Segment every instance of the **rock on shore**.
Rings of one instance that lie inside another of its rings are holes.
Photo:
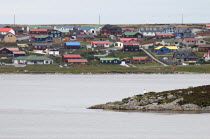
[[[187,89],[182,89],[167,91],[156,93],[157,92],[152,92],[146,93],[142,95],[137,95],[132,97],[126,98],[121,101],[112,102],[104,104],[97,105],[89,107],[89,109],[99,109],[120,110],[143,110],[147,111],[151,110],[158,111],[170,110],[177,111],[210,111],[210,85],[205,85],[207,86],[191,87]]]

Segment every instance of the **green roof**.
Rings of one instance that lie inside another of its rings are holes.
[[[47,57],[43,56],[30,55],[32,56],[21,56],[13,59],[16,60],[53,60]]]
[[[106,55],[94,55],[94,57],[106,57]]]
[[[116,60],[121,60],[118,58],[100,58],[100,60],[106,60],[104,61],[109,60],[109,61]]]
[[[179,42],[179,40],[175,39],[164,39],[163,41],[167,43],[175,42]]]
[[[139,32],[125,32],[124,35],[134,35],[138,33]]]
[[[49,27],[49,28],[53,26],[41,25],[28,25],[29,28],[36,28]]]

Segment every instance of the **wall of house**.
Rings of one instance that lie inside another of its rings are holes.
[[[4,40],[3,41],[7,43],[13,43],[17,41],[17,40],[16,36],[11,33],[8,34],[4,36]]]

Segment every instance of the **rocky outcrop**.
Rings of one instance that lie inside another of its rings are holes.
[[[92,106],[88,109],[100,109],[121,110],[141,110],[148,111],[146,110],[162,111],[166,110],[183,111],[210,111],[210,85],[206,86],[203,86],[185,89],[174,90],[161,92],[160,93],[152,92],[141,95],[137,95],[129,98],[126,98],[121,101],[112,102],[105,104],[98,105]]]

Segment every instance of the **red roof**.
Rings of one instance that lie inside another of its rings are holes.
[[[149,57],[133,57],[133,60],[145,60]]]
[[[156,33],[157,36],[173,36],[173,33]]]
[[[11,48],[1,48],[0,50],[4,49],[8,49],[10,51],[19,51],[19,48],[13,48],[9,47]]]
[[[46,32],[49,30],[45,29],[30,29],[30,31],[35,31]]]
[[[122,31],[126,31],[127,30],[132,31],[136,30],[133,28],[122,28]]]
[[[68,59],[67,62],[70,63],[87,63],[88,62],[87,59]]]
[[[210,27],[210,24],[206,24],[206,27]]]
[[[14,54],[27,54],[23,51],[16,51],[14,52],[12,53]]]
[[[137,41],[139,39],[135,38],[120,38],[120,41]]]
[[[66,54],[62,56],[64,57],[63,58],[71,59],[72,58],[81,58],[81,56],[80,55],[72,54]]]
[[[140,45],[140,43],[136,42],[124,42],[123,45]]]
[[[200,40],[200,38],[184,38],[184,41],[196,41]]]
[[[91,44],[110,44],[110,42],[108,41],[91,41]]]
[[[0,28],[0,32],[8,32],[13,29],[11,28]]]

